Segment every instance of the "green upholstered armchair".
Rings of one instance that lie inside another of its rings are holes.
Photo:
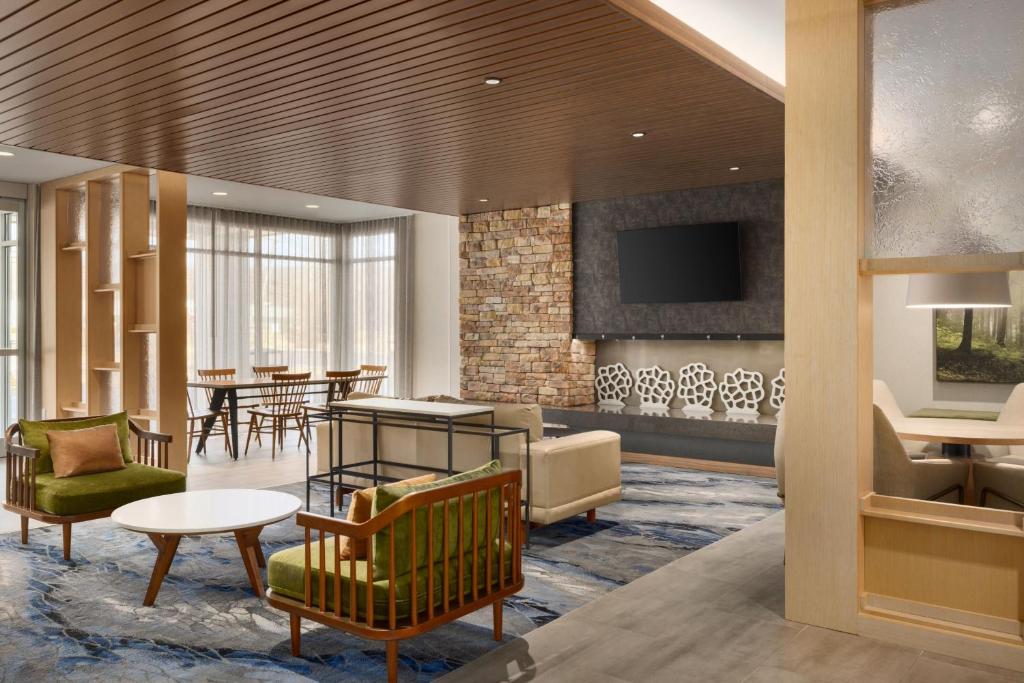
[[[46,523],[61,524],[63,531],[63,554],[65,561],[70,559],[71,527],[73,523],[108,517],[117,507],[136,500],[185,490],[186,480],[185,474],[168,469],[168,446],[172,436],[144,430],[128,418],[126,412],[108,416],[32,421],[22,420],[6,429],[6,493],[3,508],[21,516],[21,543],[28,544],[28,519],[34,519]],[[46,432],[94,427],[106,424],[117,425],[125,468],[114,471],[59,478],[54,476]],[[133,455],[131,445],[131,436],[136,438],[136,449]]]
[[[397,681],[398,643],[489,605],[493,606],[494,638],[501,641],[503,600],[523,588],[521,545],[521,470],[500,472],[495,463],[430,484],[378,487],[374,500],[374,517],[361,524],[300,511],[295,520],[305,531],[305,544],[274,553],[268,560],[269,604],[290,614],[292,654],[300,655],[301,619],[309,619],[361,637],[385,641],[389,683]],[[367,541],[367,557],[340,557],[338,537]]]

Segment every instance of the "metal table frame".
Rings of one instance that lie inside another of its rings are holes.
[[[310,510],[310,492],[312,482],[329,484],[329,504],[331,517],[335,516],[335,492],[337,488],[350,489],[342,480],[342,475],[370,480],[374,486],[400,481],[399,478],[384,475],[379,472],[379,465],[389,465],[405,469],[451,475],[458,473],[453,470],[453,438],[457,434],[485,437],[491,439],[491,458],[498,459],[500,438],[521,434],[525,435],[526,485],[526,500],[520,503],[526,507],[525,525],[525,545],[530,548],[530,535],[532,504],[532,471],[528,428],[505,427],[494,424],[494,408],[482,407],[478,413],[461,414],[458,418],[376,408],[364,408],[331,405],[328,415],[329,442],[328,453],[328,472],[310,475],[308,457],[306,461],[306,510]],[[424,431],[447,432],[447,468],[399,462],[380,458],[378,433],[381,426]],[[343,463],[343,426],[345,422],[371,425],[371,459],[347,464]],[[490,414],[491,424],[468,423],[460,420]],[[353,471],[372,464],[372,472]],[[337,466],[334,455],[336,441],[338,448]],[[335,438],[335,424],[337,424],[337,438]]]

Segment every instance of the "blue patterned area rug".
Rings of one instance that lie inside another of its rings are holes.
[[[63,562],[59,527],[33,529],[28,546],[20,546],[18,534],[0,535],[0,681],[69,680],[250,680],[385,681],[384,646],[305,621],[302,658],[290,656],[288,617],[257,599],[248,584],[233,535],[184,538],[154,608],[140,606],[155,559],[155,550],[146,536],[120,529],[106,519],[74,526],[72,562]],[[624,500],[600,509],[594,526],[579,517],[532,532],[533,548],[524,553],[526,588],[507,602],[504,621],[507,642],[671,561],[760,520],[779,509],[774,480],[631,464],[622,465]],[[484,610],[400,645],[400,680],[430,681],[499,646],[490,636],[490,610]],[[292,519],[265,529],[262,538],[266,554],[301,543],[302,535]],[[303,483],[277,487],[303,497]],[[325,510],[325,492],[315,491],[315,508]]]

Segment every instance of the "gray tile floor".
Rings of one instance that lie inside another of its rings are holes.
[[[537,683],[680,683],[693,682],[798,683],[822,682],[925,683],[1024,682],[1024,675],[930,653],[784,620],[783,550],[784,513],[779,513],[704,549],[697,551],[513,641],[442,679],[443,683],[483,683],[503,681],[531,681]]]

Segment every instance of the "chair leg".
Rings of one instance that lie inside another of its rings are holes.
[[[193,440],[194,434],[194,424],[190,421],[188,429],[189,429],[187,441],[187,445],[186,452],[187,463],[190,462],[190,459],[192,451]]]
[[[304,443],[305,446],[305,450],[307,457],[310,453],[310,448],[306,430],[308,429],[308,426],[304,427],[302,418],[297,417],[295,418],[297,426],[300,450]],[[308,417],[306,419],[308,422]]]
[[[276,459],[276,453],[278,438],[278,420],[275,416],[272,420],[271,436],[272,446],[272,460]]]
[[[291,651],[291,654],[296,657],[301,656],[301,617],[295,614],[290,614]]]
[[[256,424],[256,420],[257,416],[253,415],[250,419],[248,430],[246,443],[244,453],[246,456],[250,445],[250,441],[253,434],[254,428],[256,429],[257,439],[257,444],[260,445],[259,438],[259,434],[258,430],[259,428]]]
[[[258,446],[262,447],[262,443],[261,438],[263,426],[263,417],[254,415],[252,418],[256,423],[256,441]]]
[[[398,645],[398,640],[388,640],[386,643],[386,651],[387,669],[388,683],[397,683]]]
[[[62,523],[63,549],[63,556],[65,561],[69,561],[71,558],[71,523]]]
[[[596,508],[595,509],[591,509],[587,511],[586,516],[588,523],[592,524],[596,523],[597,519]]]
[[[21,544],[25,545],[28,544],[29,526],[29,518],[26,516],[21,516]]]
[[[500,642],[502,639],[502,634],[503,630],[502,626],[503,608],[503,600],[499,600],[493,604],[493,634],[494,640]]]
[[[227,414],[221,413],[221,421],[222,427],[224,434],[224,447],[229,456],[232,455],[232,446],[229,439],[228,423]]]

